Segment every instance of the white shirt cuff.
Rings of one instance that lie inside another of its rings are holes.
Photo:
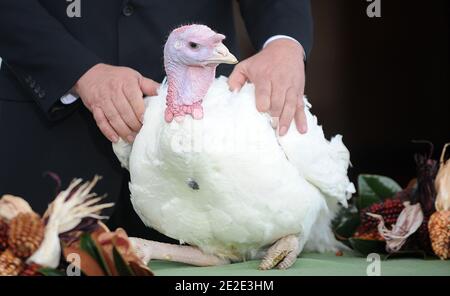
[[[275,35],[266,40],[266,41],[263,46],[264,49],[270,42],[280,39],[288,39],[293,41],[299,44],[300,46],[300,41],[299,43],[296,39],[289,36],[283,35]]]
[[[79,97],[73,94],[69,93],[60,98],[61,103],[65,105],[68,105],[74,103]]]
[[[263,46],[264,49],[270,42],[280,39],[287,39],[291,40],[295,42],[301,46],[301,43],[299,41],[292,37],[285,35],[275,35],[266,40],[266,41]],[[306,53],[304,53],[304,60],[306,60]]]

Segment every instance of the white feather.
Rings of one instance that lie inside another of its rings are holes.
[[[326,140],[321,127],[317,125],[317,119],[307,110],[309,132],[304,135],[299,134],[293,125],[285,137],[278,138],[270,123],[270,117],[256,110],[253,84],[247,84],[237,93],[229,92],[226,77],[219,77],[211,86],[203,103],[204,115],[203,120],[195,120],[187,115],[181,123],[175,121],[169,124],[164,121],[165,100],[167,87],[164,83],[155,97],[148,98],[143,126],[132,147],[121,144],[114,145],[114,150],[124,167],[129,167],[131,177],[130,188],[133,206],[144,223],[171,237],[197,246],[206,252],[236,260],[251,258],[260,250],[286,235],[297,234],[302,248],[308,241],[312,249],[321,251],[335,249],[337,245],[329,226],[338,201],[344,205],[354,189],[347,177],[349,153],[342,142],[341,136],[337,136],[330,142]],[[193,190],[187,183],[193,180],[198,184],[200,190]]]

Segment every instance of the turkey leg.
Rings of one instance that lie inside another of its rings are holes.
[[[192,246],[177,245],[153,241],[137,238],[129,238],[135,250],[138,257],[146,264],[152,259],[170,261],[184,263],[192,265],[205,267],[206,266],[213,266],[229,264],[230,260],[223,259],[213,255],[203,253],[200,249]]]
[[[260,265],[258,269],[264,270],[268,270],[274,268],[275,266],[279,269],[286,269],[292,266],[296,261],[297,257],[300,253],[300,249],[298,237],[295,235],[290,235],[280,239],[273,245],[269,248]]]

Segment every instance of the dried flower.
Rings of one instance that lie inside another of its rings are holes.
[[[9,227],[7,223],[4,220],[0,219],[0,253],[4,251],[8,246],[8,231]]]
[[[4,195],[0,200],[0,219],[4,219],[7,223],[11,220],[16,216],[21,213],[28,213],[33,212],[32,209],[28,203],[23,199],[19,197],[11,195]]]
[[[24,267],[24,268],[20,273],[19,275],[22,276],[39,276],[41,275],[39,271],[39,269],[42,267],[36,264],[29,264]]]
[[[366,240],[371,240],[384,241],[384,239],[380,234],[377,228],[368,230],[364,227],[362,225],[358,227],[353,236],[354,238]]]
[[[414,157],[416,162],[417,170],[417,188],[414,192],[411,200],[412,204],[420,203],[423,213],[425,217],[430,217],[435,211],[435,207],[436,191],[434,183],[437,173],[438,169],[438,165],[437,161],[431,158],[433,153],[434,147],[431,142],[424,142],[430,144],[430,150],[429,154],[416,154]]]
[[[126,233],[122,228],[118,228],[113,232],[106,232],[99,234],[96,240],[104,252],[106,256],[105,256],[109,265],[114,262],[113,253],[113,247],[117,250],[125,261],[129,264],[132,262],[142,268],[149,270],[144,263],[137,256],[128,237]],[[113,270],[114,268],[110,268]]]
[[[444,161],[446,149],[450,146],[450,143],[445,145],[441,155],[440,162],[440,168],[435,181],[435,187],[437,192],[436,201],[436,210],[441,211],[446,211],[450,210],[450,160]]]
[[[24,267],[22,260],[16,256],[14,254],[11,250],[7,249],[7,250],[3,252],[0,256],[0,276],[18,276],[23,269],[23,265]]]
[[[108,218],[99,214],[105,208],[111,207],[114,203],[98,203],[104,198],[90,192],[101,177],[95,176],[92,181],[83,183],[81,179],[74,179],[66,190],[61,191],[49,207],[44,217],[47,223],[46,224],[44,239],[39,249],[34,253],[32,257],[27,260],[27,263],[34,263],[48,267],[56,268],[60,261],[61,248],[59,235],[64,233],[67,234],[71,231],[76,230],[79,225],[87,218],[92,218],[96,220]]]
[[[383,201],[378,203],[373,204],[367,208],[361,210],[360,216],[361,222],[361,226],[365,228],[368,231],[376,229],[379,222],[378,219],[366,214],[369,213],[376,214],[382,216],[384,220],[384,223],[388,226],[394,225],[396,222],[398,217],[404,208],[403,201],[399,199],[394,199],[388,198]]]
[[[70,253],[77,253],[80,257],[79,263],[82,265],[78,266],[86,275],[93,276],[111,275],[116,276],[121,274],[117,265],[114,256],[114,249],[118,252],[133,274],[138,275],[153,275],[149,268],[138,258],[126,233],[123,229],[119,228],[112,232],[100,222],[101,227],[100,227],[95,231],[90,236],[95,245],[94,247],[98,250],[100,256],[106,265],[105,267],[102,267],[103,262],[99,262],[93,258],[89,253],[82,249],[79,242],[75,242],[64,248],[64,255],[66,256]]]
[[[399,216],[395,224],[392,229],[388,229],[385,225],[384,218],[380,215],[368,213],[366,214],[379,220],[378,230],[381,235],[386,241],[386,250],[391,253],[399,251],[406,242],[407,239],[419,228],[423,221],[424,216],[420,204],[411,205],[407,202],[405,202],[405,207]]]
[[[434,253],[442,259],[450,259],[450,160],[444,161],[445,153],[450,144],[445,144],[440,161],[440,168],[436,178],[435,183],[437,193],[436,202],[436,211],[430,218],[428,225],[432,246]]]
[[[422,142],[428,144],[430,148],[428,154],[416,154],[414,157],[416,162],[417,172],[417,185],[411,197],[411,204],[419,203],[423,212],[423,219],[422,223],[414,234],[409,238],[406,248],[412,250],[417,249],[425,251],[427,253],[433,253],[431,243],[428,227],[429,218],[435,211],[435,207],[436,191],[434,183],[438,169],[438,162],[432,158],[434,147],[432,143],[427,141],[415,141],[421,143]]]
[[[450,211],[438,211],[430,217],[429,224],[428,224],[432,246],[434,253],[443,260],[450,259]]]
[[[43,239],[44,233],[44,225],[42,221],[38,215],[33,212],[28,213],[21,213],[12,219],[9,225],[8,239],[8,243],[11,250],[17,257],[23,258],[27,258],[33,254],[37,250],[41,243]]]

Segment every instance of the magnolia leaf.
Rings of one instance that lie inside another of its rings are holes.
[[[39,273],[45,276],[64,276],[66,275],[63,271],[56,269],[52,268],[48,268],[44,267],[38,270]]]
[[[354,238],[350,238],[349,240],[350,244],[354,250],[362,254],[363,255],[367,255],[373,253],[377,253],[379,254],[386,253],[385,249],[386,245],[385,241],[374,240],[370,240]]]
[[[118,251],[116,247],[114,246],[112,250],[113,253],[114,263],[119,276],[133,276],[134,274],[130,267],[128,265],[125,261],[122,256]]]
[[[66,258],[67,262],[75,266],[81,270],[85,275],[90,276],[104,276],[106,275],[103,270],[94,258],[88,253],[84,250],[79,248],[74,245],[68,246],[63,248],[64,257]],[[79,260],[70,262],[69,259],[71,254],[76,254],[79,256]]]
[[[363,174],[358,177],[358,196],[356,199],[356,203],[359,210],[366,208],[375,203],[380,202],[387,198],[392,197],[397,193],[402,190],[401,186],[396,182],[388,177],[377,175],[373,175]]]
[[[351,237],[352,237],[360,223],[360,216],[355,207],[351,208],[341,208],[333,222],[333,226],[334,232],[336,236],[339,240],[346,240]]]
[[[102,269],[106,275],[111,275],[111,273],[100,250],[98,250],[97,246],[88,233],[83,233],[80,238],[80,248],[88,253],[99,265]]]

